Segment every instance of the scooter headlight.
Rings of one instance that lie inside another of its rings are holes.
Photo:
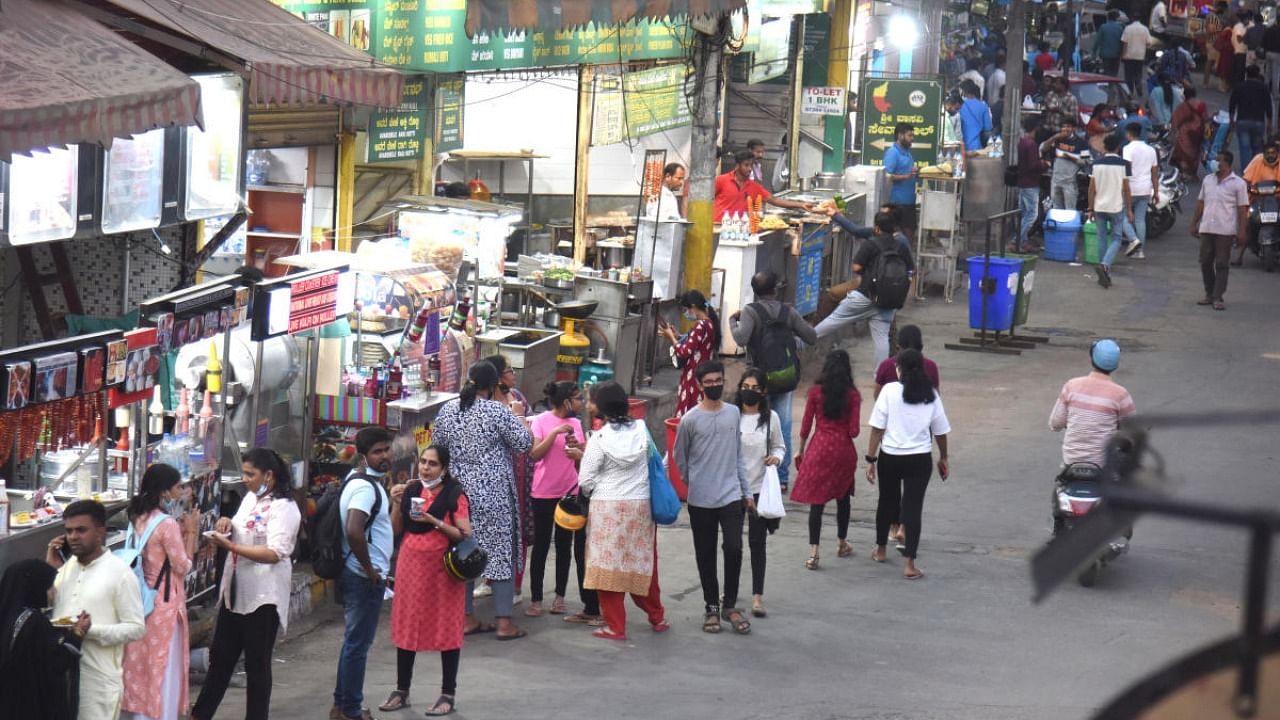
[[[1069,498],[1063,493],[1059,493],[1057,496],[1057,504],[1060,511],[1069,514],[1073,514],[1073,509]]]

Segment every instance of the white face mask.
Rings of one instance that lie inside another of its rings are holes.
[[[385,472],[376,470],[371,467],[366,467],[365,474],[377,478],[379,478],[385,475]]]
[[[264,481],[264,483],[255,491],[255,495],[260,498],[265,495],[269,491],[269,487],[268,483]]]
[[[175,499],[166,499],[161,501],[161,508],[167,515],[176,516],[181,513],[181,504],[179,500]]]

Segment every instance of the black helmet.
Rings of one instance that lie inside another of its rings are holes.
[[[443,561],[446,572],[455,579],[463,582],[476,579],[481,576],[488,562],[488,556],[486,552],[473,537],[467,537],[454,545],[444,554]]]

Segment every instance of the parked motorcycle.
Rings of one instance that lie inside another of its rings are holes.
[[[1148,206],[1146,224],[1148,240],[1159,236],[1174,226],[1178,215],[1181,211],[1181,200],[1188,190],[1177,167],[1169,167],[1162,171],[1159,180],[1160,187],[1157,202]]]
[[[1101,499],[1102,468],[1093,463],[1074,463],[1065,467],[1056,479],[1053,497],[1053,538],[1069,531],[1079,519],[1097,507]],[[1112,541],[1080,571],[1077,580],[1083,587],[1093,587],[1102,568],[1127,552],[1132,533],[1131,528],[1120,538]]]
[[[1277,196],[1278,185],[1273,181],[1263,181],[1252,188],[1249,215],[1249,249],[1261,259],[1262,268],[1267,272],[1272,272],[1276,269],[1280,247],[1280,200]]]

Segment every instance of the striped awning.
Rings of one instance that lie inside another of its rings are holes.
[[[200,85],[168,64],[57,0],[3,0],[0,4],[0,161],[8,161],[13,154],[26,154],[36,149],[91,142],[108,148],[116,137],[126,137],[160,127],[194,125],[200,122]]]
[[[379,63],[369,54],[344,43],[267,0],[106,0],[109,5],[244,61],[249,75],[251,104],[301,105],[322,102],[394,108],[400,105],[403,73]]]
[[[746,0],[614,0],[604,1],[582,0],[467,0],[466,33],[473,37],[477,32],[513,29],[539,29],[548,30],[575,29],[592,22],[598,26],[622,24],[639,19],[656,19],[685,16],[694,19],[719,16],[746,6]]]

